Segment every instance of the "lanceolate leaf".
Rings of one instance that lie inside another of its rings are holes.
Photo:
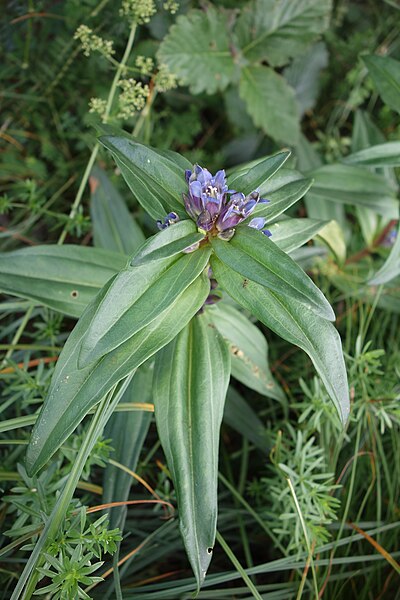
[[[258,204],[252,214],[254,216],[265,217],[267,223],[274,221],[279,216],[305,195],[312,185],[313,180],[300,177],[291,181],[284,183],[284,177],[282,182],[282,186],[275,188],[276,182],[274,177],[266,185],[261,187],[261,195],[271,201],[267,204]],[[272,191],[268,190],[270,184]],[[277,180],[281,179],[278,174]],[[282,172],[287,170],[282,169]]]
[[[124,268],[127,263],[128,258],[118,253],[97,248],[69,245],[60,246],[51,245],[26,248],[0,255],[0,291],[32,300],[72,317],[79,317],[88,304],[108,280],[117,272]]]
[[[324,31],[328,25],[331,7],[331,0],[256,0],[245,5],[237,22],[236,31],[241,49],[247,60],[260,62],[266,60],[273,66],[281,66],[287,63],[289,59],[302,53],[310,42],[314,41],[318,35]]]
[[[188,557],[200,588],[206,574],[211,558],[216,534],[218,458],[219,434],[230,373],[229,353],[226,344],[215,328],[210,323],[206,315],[202,314],[194,318],[169,345],[157,355],[153,390],[157,428],[176,490],[180,522],[180,528]]]
[[[263,452],[268,453],[273,444],[265,427],[255,412],[240,394],[231,386],[229,386],[226,400],[223,421],[247,439]]]
[[[348,164],[353,164],[376,167],[395,167],[400,166],[400,142],[387,142],[370,147],[351,154],[344,158],[343,161]]]
[[[246,386],[265,396],[282,401],[285,397],[281,388],[275,381],[269,368],[268,359],[268,347],[266,339],[258,328],[243,314],[235,308],[223,302],[207,308],[207,313],[214,324],[227,343],[231,355],[232,375]]]
[[[384,264],[368,283],[371,285],[379,285],[387,283],[395,278],[400,275],[400,224],[399,229],[397,235],[396,240],[386,261]]]
[[[253,120],[255,125],[262,128],[264,132],[276,140],[292,144],[296,143],[299,133],[299,120],[298,109],[293,90],[287,83],[284,78],[267,66],[249,66],[242,69],[239,90],[240,95],[246,104],[247,109]]]
[[[310,357],[339,413],[343,423],[347,421],[349,410],[349,399],[347,377],[339,334],[331,323],[307,310],[300,304],[288,296],[283,296],[249,280],[248,286],[243,287],[243,278],[221,262],[217,257],[213,256],[211,262],[214,276],[231,297],[244,307],[255,315],[258,319],[284,339],[302,348]]]
[[[138,201],[153,219],[161,219],[172,210],[183,218],[187,217],[183,206],[182,193],[188,191],[183,169],[166,155],[162,155],[157,151],[149,147],[145,146],[126,136],[116,136],[108,135],[98,139],[107,149],[111,151],[118,166],[126,182]]]
[[[131,262],[131,266],[138,266],[142,264],[165,258],[171,257],[180,253],[190,246],[203,239],[204,235],[197,232],[197,228],[194,222],[190,218],[176,223],[172,226],[166,228],[150,238],[146,242],[135,255]]]
[[[314,184],[307,196],[311,202],[314,197],[317,202],[320,197],[329,201],[342,203],[370,208],[379,214],[392,218],[398,218],[398,205],[393,188],[383,176],[376,174],[365,168],[358,166],[339,164],[325,165],[309,174],[314,178]]]
[[[272,235],[271,238],[276,245],[287,254],[300,247],[315,236],[326,226],[327,222],[321,220],[302,218],[295,218],[291,219],[284,219],[269,226],[269,229]]]
[[[99,359],[104,355],[116,348],[154,320],[184,292],[188,287],[201,273],[207,265],[211,251],[208,246],[189,254],[182,255],[171,264],[169,259],[127,269],[118,274],[107,293],[99,305],[82,342],[79,359],[79,366],[84,366]]]
[[[237,167],[233,172],[229,174],[227,179],[229,187],[247,194],[263,185],[278,171],[290,156],[290,151],[284,151],[268,157],[254,161],[248,164]]]
[[[362,58],[368,69],[370,75],[376,87],[384,102],[392,109],[400,113],[400,62],[390,57],[386,56],[369,55]]]
[[[92,171],[90,178],[91,194],[91,215],[93,227],[93,238],[95,246],[129,255],[133,253],[144,241],[145,237],[142,231],[129,212],[124,201],[103,170],[96,166]]]
[[[44,405],[34,427],[26,458],[27,471],[31,474],[36,473],[49,459],[82,420],[91,408],[121,380],[172,340],[197,312],[203,304],[209,292],[209,279],[204,274],[193,282],[183,294],[151,323],[102,359],[82,369],[78,366],[79,349],[87,329],[99,303],[109,289],[111,282],[105,287],[84,313],[68,339],[59,358]]]
[[[160,61],[167,64],[171,72],[177,74],[183,83],[190,86],[190,91],[194,94],[205,92],[212,94],[227,87],[233,76],[235,66],[230,48],[231,44],[229,36],[228,23],[228,17],[225,13],[217,11],[210,3],[204,11],[192,10],[186,15],[179,16],[160,46],[158,54]]]
[[[258,283],[276,292],[292,298],[311,312],[319,315],[326,319],[335,320],[335,316],[331,306],[319,289],[298,265],[270,239],[260,232],[245,225],[237,228],[236,232],[231,241],[227,242],[215,238],[211,241],[213,249],[218,258],[228,266],[248,280]]]

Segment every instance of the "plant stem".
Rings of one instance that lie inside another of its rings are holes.
[[[137,26],[137,25],[134,21],[131,26],[129,36],[123,56],[116,71],[108,96],[105,112],[103,119],[105,123],[108,121],[110,115],[116,92],[119,81],[124,70],[132,49]],[[69,215],[69,222],[75,217],[82,199],[88,180],[98,154],[99,148],[99,143],[96,142],[91,154],[84,173],[76,196],[71,208]],[[57,245],[63,244],[67,235],[68,229],[68,223],[62,231]]]
[[[243,568],[233,552],[220,533],[217,530],[216,537],[218,541],[236,569],[251,592],[254,598],[258,600],[262,600],[262,596],[258,592],[253,583]]]

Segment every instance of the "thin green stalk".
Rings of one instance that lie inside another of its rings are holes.
[[[26,312],[21,322],[19,327],[14,336],[11,342],[10,347],[0,365],[0,369],[6,364],[8,359],[9,359],[13,352],[13,347],[17,345],[22,334],[28,322],[32,315],[34,309],[34,305],[31,305]]]
[[[315,599],[318,600],[319,595],[317,578],[312,554],[312,549],[310,543],[306,526],[301,510],[300,506],[298,502],[295,490],[291,481],[290,477],[286,477],[287,482],[294,501],[295,507],[300,521],[304,536],[308,553],[307,564],[310,563],[312,574],[314,587]],[[306,581],[304,576],[299,590],[300,596],[298,593],[297,600],[301,599],[302,590]],[[305,571],[306,574],[306,568]]]
[[[114,386],[113,390],[107,394],[99,404],[84,439],[66,483],[35,547],[28,560],[10,600],[18,600],[21,596],[25,600],[29,600],[35,591],[39,574],[34,570],[48,540],[55,536],[60,528],[88,457],[102,432],[113,410],[122,396],[133,375],[127,377],[116,392],[118,386]],[[25,593],[23,591],[26,585]]]
[[[137,26],[137,25],[134,21],[131,26],[129,36],[123,56],[114,77],[108,96],[103,120],[107,123],[110,114],[119,82],[132,49]],[[91,172],[98,154],[99,148],[99,143],[96,142],[91,154],[83,176],[76,196],[71,208],[69,215],[69,222],[76,216],[80,204]],[[66,225],[61,233],[58,242],[58,246],[64,243],[68,230],[68,225]]]
[[[220,533],[217,530],[216,537],[226,554],[246,584],[249,590],[252,594],[254,598],[258,600],[262,600],[262,596],[258,592],[250,578],[245,571],[238,560],[233,552]]]

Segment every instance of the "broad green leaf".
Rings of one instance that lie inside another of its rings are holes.
[[[231,386],[229,386],[225,405],[223,421],[247,439],[263,452],[267,453],[272,446],[272,442],[265,427],[255,412],[240,394]]]
[[[361,57],[367,67],[369,73],[380,95],[385,103],[396,112],[400,113],[400,61],[395,60],[387,56],[368,55]]]
[[[329,320],[335,320],[335,316],[331,306],[319,289],[298,265],[270,239],[259,231],[246,226],[237,227],[234,237],[228,242],[215,238],[211,241],[213,249],[217,257],[226,265],[244,277],[242,284],[246,285],[246,281],[253,281],[271,290],[294,299],[309,311]]]
[[[101,301],[82,341],[78,364],[82,367],[98,360],[103,356],[116,348],[154,320],[183,293],[207,266],[211,251],[210,247],[206,247],[189,254],[182,255],[176,260],[166,259],[135,267],[128,268],[117,275],[108,292]]]
[[[138,266],[147,263],[174,256],[196,243],[205,238],[204,234],[198,233],[196,224],[191,219],[186,219],[166,228],[150,238],[145,243],[134,256],[131,262],[131,266]]]
[[[58,246],[54,245],[44,245],[21,249],[7,253],[0,254],[0,290],[5,293],[29,299],[49,307],[62,313],[74,317],[79,317],[88,304],[94,297],[102,286],[118,271],[126,266],[128,258],[121,254],[97,248],[69,245]]]
[[[326,221],[303,218],[289,218],[278,221],[269,226],[272,241],[282,250],[287,253],[289,253],[298,248],[313,238],[326,227]]]
[[[290,58],[295,57],[303,53],[309,44],[315,40],[328,26],[331,7],[331,0],[257,0],[245,4],[235,28],[239,44],[246,59],[253,62],[260,62],[266,60],[273,66],[282,66],[288,62]]]
[[[347,164],[351,164],[376,167],[393,167],[400,166],[400,142],[387,142],[370,147],[351,154],[347,156],[342,161]]]
[[[282,177],[272,178],[270,182],[271,191],[268,190],[269,185],[267,184],[260,189],[261,195],[269,200],[269,204],[258,204],[252,214],[253,217],[264,217],[267,223],[274,221],[279,216],[304,196],[312,185],[313,180],[301,177],[295,178],[295,176],[286,177],[282,172]],[[288,171],[285,168],[281,171]],[[275,186],[279,186],[275,190]],[[288,179],[287,183],[284,182]]]
[[[96,166],[92,171],[90,178],[91,194],[91,215],[93,227],[93,238],[95,246],[100,247],[127,255],[131,254],[144,242],[145,237],[142,231],[129,212],[124,201],[103,170]]]
[[[290,151],[284,151],[252,162],[247,164],[238,166],[228,175],[227,179],[229,187],[245,194],[250,193],[266,183],[281,167],[289,157],[291,153]]]
[[[78,358],[80,346],[98,305],[111,286],[111,281],[102,289],[98,297],[89,305],[69,337],[60,355],[46,399],[32,432],[30,443],[27,450],[26,461],[27,472],[31,475],[37,472],[53,455],[94,405],[98,403],[115,385],[147,360],[165,345],[169,343],[199,310],[203,304],[209,292],[209,278],[205,275],[200,275],[184,293],[151,323],[102,359],[84,368],[78,368]]]
[[[221,262],[216,256],[212,256],[211,263],[214,275],[220,284],[233,299],[256,316],[263,323],[284,339],[302,348],[310,357],[341,417],[343,424],[347,421],[350,407],[349,400],[347,377],[339,334],[332,323],[307,310],[295,300],[288,296],[279,294],[251,281],[243,288],[243,278]]]
[[[167,65],[170,71],[178,76],[183,84],[189,85],[191,93],[196,94],[203,92],[213,94],[226,88],[233,78],[235,67],[231,46],[228,18],[228,14],[216,10],[210,3],[203,11],[193,10],[185,15],[178,16],[175,23],[170,29],[160,46],[158,53],[159,60]]]
[[[152,415],[150,411],[132,411],[130,412],[116,412],[111,416],[104,433],[104,437],[111,440],[110,443],[113,449],[111,456],[112,459],[123,464],[127,468],[135,472],[140,453],[149,428]],[[115,501],[124,501],[128,499],[130,489],[134,481],[130,474],[113,465],[108,463],[104,471],[103,482],[103,504]],[[145,402],[152,402],[152,386],[153,368],[147,363],[138,368],[133,378],[121,399],[121,403]],[[118,527],[123,531],[126,511],[122,508],[114,508],[110,513],[110,529]]]
[[[183,218],[188,218],[183,206],[182,193],[187,192],[187,185],[184,170],[165,155],[163,156],[157,151],[152,148],[136,142],[134,138],[130,139],[126,136],[102,136],[99,140],[112,154],[126,182],[138,201],[153,219],[163,219],[169,212],[173,211]]]
[[[274,380],[269,368],[268,359],[268,347],[266,339],[261,332],[248,318],[235,308],[225,303],[207,307],[207,313],[217,329],[227,343],[231,357],[231,370],[233,377],[248,387],[265,396],[282,401],[285,397],[281,388]]]
[[[187,554],[196,578],[198,589],[202,585],[211,559],[216,533],[219,434],[230,373],[230,358],[226,343],[204,313],[193,319],[170,344],[157,354],[153,388],[156,422],[159,435],[176,491],[181,531]]]
[[[319,198],[338,203],[361,206],[369,208],[380,214],[390,218],[398,218],[398,204],[393,187],[387,181],[384,177],[359,166],[339,164],[330,164],[313,171],[309,175],[314,178],[314,184],[308,195],[309,200],[318,202]]]
[[[328,54],[326,46],[323,42],[320,42],[310,47],[306,53],[296,57],[293,61],[283,72],[284,77],[290,86],[294,89],[299,109],[300,116],[314,107],[318,96],[321,80],[321,70],[328,66]]]
[[[239,92],[247,107],[248,111],[256,126],[262,128],[265,133],[277,141],[281,141],[291,144],[295,144],[299,135],[299,118],[298,109],[293,90],[287,83],[284,78],[267,66],[249,66],[242,69],[239,87]]]
[[[371,285],[379,285],[384,284],[394,279],[400,275],[400,226],[399,224],[396,240],[387,259],[384,264],[368,283]]]

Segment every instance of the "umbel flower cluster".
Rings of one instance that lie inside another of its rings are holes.
[[[262,198],[256,189],[246,196],[241,192],[228,188],[224,170],[219,170],[214,176],[205,168],[195,165],[192,170],[186,170],[185,175],[188,186],[188,193],[183,195],[184,204],[187,213],[196,223],[200,230],[227,241],[231,239],[235,232],[235,227],[249,217],[258,203],[266,203],[270,201]],[[271,236],[270,230],[263,229],[266,219],[260,217],[251,219],[248,226],[261,230],[264,234]],[[178,220],[176,213],[169,213],[165,219],[157,222],[159,228],[164,229]]]

